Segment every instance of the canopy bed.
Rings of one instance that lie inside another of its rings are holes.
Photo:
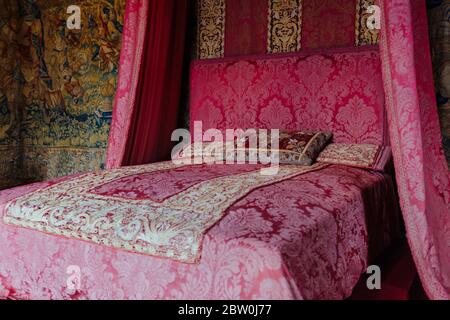
[[[333,133],[333,143],[380,146],[386,165],[377,168],[317,162],[310,166],[282,165],[277,175],[265,178],[259,174],[260,165],[178,165],[168,162],[126,167],[129,145],[137,143],[135,124],[140,118],[134,108],[144,99],[139,94],[140,82],[153,81],[144,76],[144,31],[148,9],[145,1],[128,1],[120,75],[110,138],[106,171],[77,175],[0,192],[0,297],[20,298],[217,299],[346,299],[370,262],[399,235],[399,210],[396,197],[398,191],[410,246],[426,292],[432,298],[449,298],[449,181],[439,137],[427,45],[424,6],[417,1],[397,0],[380,2],[383,12],[381,45],[371,47],[302,51],[297,53],[216,59],[192,62],[190,84],[190,121],[203,121],[203,128],[261,128],[291,130],[325,130]],[[80,266],[80,282],[75,288],[67,284],[69,266]],[[397,191],[388,161],[391,148],[396,171]],[[423,71],[419,77],[415,74],[419,66]],[[168,124],[159,133],[170,131]]]
[[[76,296],[86,298],[184,298],[233,299],[276,298],[347,298],[370,260],[387,246],[398,231],[398,213],[392,180],[387,173],[341,165],[318,164],[308,167],[291,165],[281,166],[278,176],[262,178],[256,165],[200,165],[176,166],[169,161],[156,164],[131,167],[67,178],[10,190],[2,194],[2,253],[2,290],[16,297],[39,298],[66,298]],[[248,127],[326,129],[334,131],[335,142],[383,144],[387,141],[386,123],[379,56],[376,48],[367,48],[264,57],[194,62],[191,72],[191,120],[202,120],[206,128]],[[124,228],[142,222],[139,212],[150,215],[152,205],[164,203],[173,216],[181,209],[185,217],[163,231],[160,216],[148,219],[147,231],[127,241],[110,230],[120,214]],[[79,265],[82,271],[82,289],[75,293],[64,290],[67,265]],[[319,64],[325,67],[307,82],[302,80]],[[364,123],[351,121],[352,117],[359,117]],[[328,105],[330,109],[323,109],[319,101]],[[287,110],[279,110],[279,104],[286,106]],[[197,241],[186,239],[193,234]],[[162,243],[165,236],[169,239],[167,244]]]

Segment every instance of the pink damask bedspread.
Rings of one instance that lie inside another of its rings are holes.
[[[310,172],[253,191],[230,207],[224,217],[205,234],[199,264],[190,264],[129,252],[3,224],[6,203],[17,197],[58,182],[58,180],[11,189],[0,193],[0,298],[51,299],[338,299],[348,297],[370,259],[388,245],[397,227],[397,206],[392,182],[388,176],[355,168],[333,165],[317,171]],[[198,175],[207,180],[224,173],[224,166],[206,166],[202,171],[185,168],[179,169],[176,175],[169,171],[165,174],[147,175],[118,183],[115,189],[95,190],[100,193],[116,192],[131,197],[145,197],[162,198],[191,186]],[[80,269],[80,284],[74,288],[68,287],[68,280],[73,280],[68,271]]]

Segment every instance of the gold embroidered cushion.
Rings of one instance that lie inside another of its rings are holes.
[[[265,152],[268,155],[272,155],[274,151],[277,153],[281,164],[312,165],[320,153],[328,143],[332,137],[332,133],[319,131],[315,132],[311,131],[284,131],[280,130],[279,132],[278,147],[272,146],[272,139],[269,133],[267,136],[258,135],[258,144],[259,148],[253,149],[249,143],[249,139],[247,139],[246,148],[251,151]],[[268,141],[262,145],[265,147],[261,147],[262,138]],[[238,152],[243,149],[237,148]]]
[[[255,134],[246,135],[234,141],[220,142],[214,142],[192,143],[182,148],[175,156],[177,159],[190,158],[208,158],[213,162],[222,160],[233,161],[240,159],[245,162],[249,162],[257,156],[258,152],[265,152],[266,156],[271,156],[276,151],[280,164],[312,165],[319,154],[327,144],[332,136],[332,132],[293,131],[279,131],[278,147],[272,147],[270,130],[264,135],[260,133],[256,134],[257,139],[253,140]],[[256,150],[252,143],[253,141],[257,141]],[[261,148],[261,142],[265,139],[266,143]],[[249,154],[252,153],[252,158]]]
[[[279,145],[280,155],[280,163],[308,165],[312,165],[316,160],[321,151],[326,147],[332,136],[332,132],[321,132],[297,131],[291,132],[281,131],[280,134]]]
[[[360,144],[338,143],[332,143],[327,146],[320,154],[317,159],[317,161],[323,163],[347,165],[357,167],[383,171],[388,163],[391,159],[391,151],[390,147],[370,144]]]

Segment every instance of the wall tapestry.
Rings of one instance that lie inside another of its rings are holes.
[[[198,0],[198,57],[202,59],[219,58],[224,56],[225,19],[225,0]]]
[[[108,138],[120,51],[125,0],[84,0],[76,3],[81,8],[82,24],[81,30],[70,30],[66,27],[67,7],[74,1],[66,0],[58,1],[22,0],[20,1],[6,1],[17,9],[15,15],[7,21],[1,23],[3,32],[10,34],[16,44],[14,61],[13,54],[2,53],[2,60],[7,54],[6,60],[16,62],[15,66],[9,65],[9,82],[14,80],[19,84],[14,86],[6,85],[9,91],[19,92],[17,99],[10,99],[12,92],[4,92],[0,114],[4,114],[0,120],[0,134],[0,144],[20,146],[20,175],[16,174],[14,179],[41,180],[82,171],[94,170],[102,168]],[[10,47],[8,39],[2,43]]]
[[[20,163],[19,136],[20,138],[20,120],[23,114],[23,109],[19,108],[20,104],[20,88],[21,84],[20,75],[21,72],[19,62],[19,45],[17,40],[17,36],[20,27],[19,16],[19,7],[16,0],[0,0],[0,107],[0,189],[6,186],[14,186],[14,176]]]
[[[429,29],[432,53],[434,79],[436,90],[438,109],[440,117],[441,130],[443,138],[444,148],[449,168],[450,168],[450,0],[432,0],[428,2]]]
[[[367,20],[370,15],[366,10],[370,5],[374,4],[375,0],[230,0],[198,0],[197,19],[197,44],[195,44],[195,57],[202,59],[228,57],[244,55],[291,52],[303,49],[357,46],[378,44],[380,31],[367,29]]]
[[[357,46],[379,44],[379,36],[380,32],[376,29],[369,29],[367,25],[367,21],[371,14],[366,11],[370,6],[375,4],[375,0],[357,0],[356,13],[356,18],[355,37]]]
[[[301,47],[302,6],[302,0],[269,0],[268,30],[267,49],[268,53],[272,53],[293,52],[298,51]]]

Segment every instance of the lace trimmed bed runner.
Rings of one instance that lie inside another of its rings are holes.
[[[154,164],[86,174],[19,197],[8,203],[3,219],[6,224],[28,228],[55,235],[78,239],[119,249],[166,258],[187,263],[197,263],[200,258],[202,241],[207,230],[221,220],[227,209],[240,199],[255,189],[291,178],[295,176],[324,168],[326,164],[316,164],[312,166],[282,165],[276,175],[262,175],[259,169],[248,172],[224,176],[200,182],[183,191],[158,202],[147,199],[141,200],[95,194],[91,191],[98,187],[122,178],[134,175],[153,173],[183,167],[170,162]]]

